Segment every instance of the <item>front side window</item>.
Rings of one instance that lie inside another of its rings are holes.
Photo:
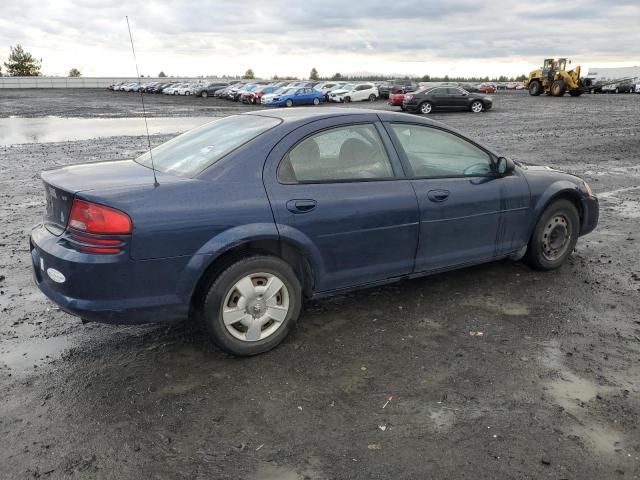
[[[206,168],[245,143],[279,124],[280,120],[273,118],[254,115],[238,115],[227,117],[211,122],[180,135],[157,147],[152,150],[153,162],[156,170],[171,174],[183,176],[192,176]],[[149,151],[134,160],[144,166],[151,167],[151,159]]]
[[[388,157],[379,135],[374,125],[352,125],[335,128],[317,133],[298,143],[283,159],[278,170],[278,179],[283,183],[310,183],[338,181],[353,181],[379,179],[385,179],[393,177],[393,171]]]
[[[403,124],[392,124],[392,129],[406,155],[416,177],[484,176],[492,174],[492,160],[488,153],[469,142],[451,133],[431,127]]]

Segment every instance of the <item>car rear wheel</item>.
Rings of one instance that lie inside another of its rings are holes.
[[[473,102],[472,101],[471,108],[470,106],[472,112],[476,113],[480,113],[484,110],[484,106],[482,102],[477,100]]]
[[[376,96],[375,94],[371,94],[368,99],[371,103],[372,102],[376,101]]]
[[[423,114],[430,114],[432,111],[433,107],[431,103],[427,101],[424,102],[419,105],[419,111]]]
[[[313,100],[313,104],[315,105],[319,105],[320,102],[318,98],[314,98]]]
[[[559,268],[574,249],[578,238],[580,226],[579,214],[574,204],[568,200],[562,199],[554,202],[548,206],[537,223],[527,249],[527,261],[534,268],[541,270],[550,270]]]
[[[301,310],[302,291],[300,282],[292,268],[279,258],[267,256],[253,256],[238,261],[222,272],[211,285],[203,305],[201,320],[212,341],[223,350],[234,355],[247,356],[263,353],[277,346],[287,335],[297,320]]]
[[[289,100],[286,100],[285,105],[287,107],[292,107],[293,105],[293,101],[291,99],[287,99]]]
[[[203,91],[201,94],[201,97],[206,98],[208,97],[208,93],[207,91]]]

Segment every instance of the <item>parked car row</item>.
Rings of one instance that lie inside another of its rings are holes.
[[[310,104],[317,104],[325,102],[347,103],[353,101],[376,101],[379,97],[378,87],[373,83],[368,82],[358,83],[352,83],[336,81],[327,82],[311,81],[296,81],[292,82],[259,82],[237,83],[229,86],[216,92],[215,97],[251,104],[260,104],[270,106],[288,106]]]
[[[113,84],[107,87],[108,90],[130,92],[139,92],[159,94],[159,93],[171,95],[189,95],[205,97],[212,95],[218,90],[227,87],[230,83],[221,81],[209,82],[199,81],[201,82],[169,82],[165,83],[159,82],[125,82]]]
[[[171,83],[149,82],[131,82],[112,85],[107,88],[117,91],[126,91],[207,97],[210,96],[246,104],[263,105],[269,107],[290,107],[300,105],[318,105],[325,102],[344,103],[363,101],[373,102],[381,98],[388,98],[388,105],[400,107],[404,111],[427,114],[437,110],[467,110],[478,113],[492,109],[493,99],[486,94],[496,92],[497,86],[491,83],[471,84],[463,84],[451,82],[421,82],[416,84],[409,81],[395,80],[387,82],[303,81],[276,81],[236,80],[228,82],[219,81],[207,82],[175,82]]]

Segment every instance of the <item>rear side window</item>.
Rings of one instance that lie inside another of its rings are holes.
[[[315,134],[305,139],[292,148],[283,159],[278,169],[278,180],[283,183],[312,183],[338,181],[352,181],[393,178],[393,171],[385,149],[374,125],[365,125],[352,125],[325,130]]]
[[[403,150],[416,177],[484,176],[492,173],[492,160],[488,153],[471,143],[451,133],[434,128],[415,125],[399,124],[392,124],[391,127]]]
[[[157,171],[183,176],[192,176],[206,168],[237,148],[280,123],[278,119],[253,115],[235,115],[211,122],[180,135],[152,150],[153,162]],[[151,167],[151,159],[149,151],[134,160],[144,166]]]

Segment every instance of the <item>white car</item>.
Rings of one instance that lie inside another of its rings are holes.
[[[166,88],[161,92],[164,94],[175,95],[178,93],[175,93],[178,88],[182,88],[182,87],[187,85],[183,83],[182,83],[178,83]]]
[[[182,86],[175,89],[174,94],[181,95],[192,95],[192,89],[196,87],[196,84],[188,83],[182,85]]]
[[[330,91],[339,89],[344,86],[348,82],[325,82],[315,86],[314,89],[321,92],[322,93],[326,96]]]
[[[331,91],[329,94],[329,100],[333,102],[347,103],[353,101],[375,101],[379,96],[378,88],[372,83],[363,83],[361,84],[348,84],[340,89]]]

